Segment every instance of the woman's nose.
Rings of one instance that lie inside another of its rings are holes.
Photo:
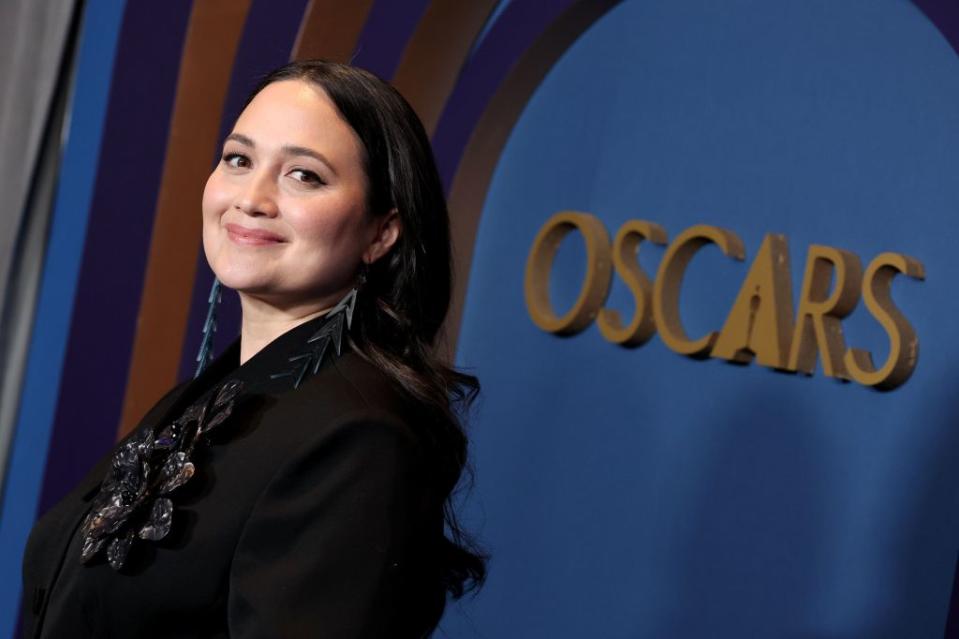
[[[234,203],[234,207],[250,216],[262,216],[275,217],[278,212],[276,200],[275,185],[271,176],[264,172],[251,175],[244,188],[238,194]]]

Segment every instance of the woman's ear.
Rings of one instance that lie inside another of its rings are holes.
[[[375,221],[376,234],[364,254],[363,259],[365,263],[372,264],[390,250],[398,240],[402,232],[402,222],[397,209],[393,208],[385,215]]]

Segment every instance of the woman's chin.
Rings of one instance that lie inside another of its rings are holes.
[[[227,269],[214,269],[214,273],[223,286],[241,293],[257,294],[259,295],[268,294],[276,289],[276,285],[266,278],[264,278],[262,273],[248,273]]]

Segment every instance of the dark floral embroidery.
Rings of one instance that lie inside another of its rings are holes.
[[[196,472],[190,457],[196,447],[204,442],[207,435],[231,415],[235,400],[244,385],[240,381],[230,380],[215,388],[185,410],[181,416],[164,427],[143,429],[125,442],[116,452],[99,492],[81,526],[82,543],[81,560],[87,563],[105,548],[108,563],[115,571],[122,568],[135,539],[159,541],[169,533],[175,508],[169,494],[189,481]]]

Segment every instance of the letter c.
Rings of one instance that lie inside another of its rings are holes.
[[[679,295],[685,270],[691,259],[700,248],[709,243],[715,243],[725,255],[741,261],[745,256],[744,246],[740,238],[732,231],[709,225],[696,225],[683,231],[670,245],[660,264],[656,278],[653,295],[653,307],[655,324],[662,340],[674,352],[692,357],[706,357],[719,335],[715,330],[697,339],[688,338],[681,322],[679,308]]]

